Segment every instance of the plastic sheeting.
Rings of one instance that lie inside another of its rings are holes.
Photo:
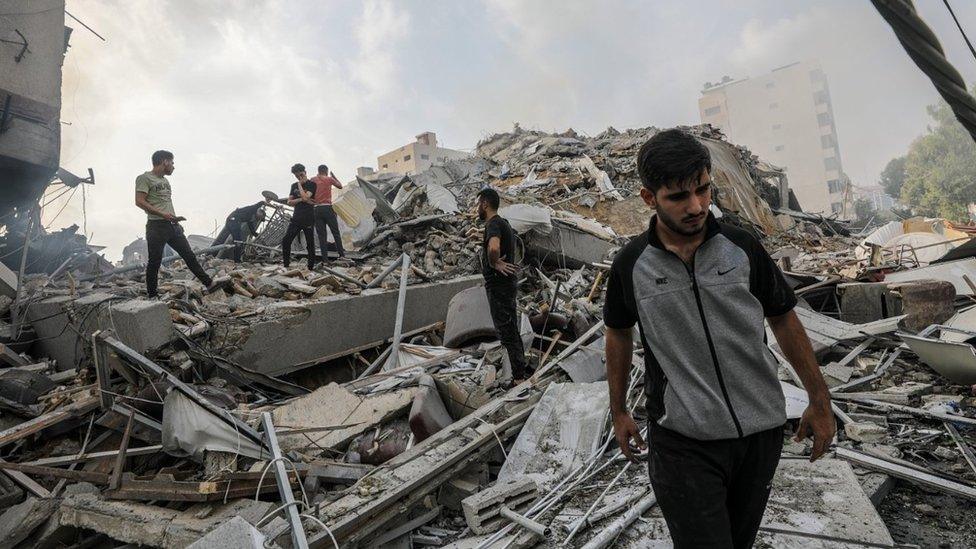
[[[357,184],[350,184],[339,200],[334,203],[333,207],[337,215],[344,248],[349,249],[356,249],[371,238],[376,229],[376,223],[372,214],[376,206],[376,201],[367,197],[362,189]]]
[[[257,459],[266,459],[270,457],[260,447],[226,422],[216,419],[213,414],[178,391],[173,390],[165,397],[163,405],[162,438],[163,450],[171,455],[182,456],[191,456],[194,460],[202,462],[205,450],[238,454]]]
[[[498,214],[502,217],[507,220],[514,230],[523,235],[531,232],[535,232],[541,234],[548,234],[552,231],[551,210],[545,207],[526,204],[513,204],[499,209]]]

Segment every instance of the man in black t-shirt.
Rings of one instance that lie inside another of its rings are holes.
[[[257,233],[257,227],[265,218],[264,206],[271,201],[266,198],[264,201],[248,206],[237,208],[227,217],[223,228],[214,240],[213,245],[224,244],[228,237],[232,237],[236,245],[233,252],[234,263],[240,262],[243,250],[243,243],[248,235],[253,235]]]
[[[508,221],[497,214],[500,201],[498,193],[494,189],[486,188],[478,192],[478,218],[485,222],[484,249],[482,261],[485,286],[492,318],[501,343],[506,349],[511,363],[513,379],[518,380],[527,378],[529,374],[525,360],[523,345],[519,331],[519,317],[516,306],[517,290],[517,266],[510,262],[514,260],[515,241],[514,234]]]
[[[297,181],[291,185],[289,196],[287,203],[294,207],[293,214],[282,241],[283,263],[284,267],[288,268],[290,264],[291,246],[292,242],[299,232],[303,232],[305,238],[308,256],[308,268],[313,270],[315,265],[314,234],[314,197],[316,190],[316,184],[307,178],[305,167],[301,164],[295,164],[291,170]]]

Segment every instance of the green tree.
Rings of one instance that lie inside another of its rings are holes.
[[[853,207],[855,220],[856,224],[860,225],[868,222],[871,218],[875,217],[876,213],[871,202],[863,198],[859,198],[854,201]]]
[[[906,160],[906,156],[900,156],[889,161],[880,175],[880,183],[886,194],[892,197],[899,197],[906,177],[905,168]]]
[[[919,214],[942,217],[955,221],[969,220],[967,205],[976,202],[976,144],[968,133],[956,119],[949,106],[943,102],[927,108],[934,123],[925,134],[917,138],[911,145],[905,159],[904,182],[900,190],[900,200]]]

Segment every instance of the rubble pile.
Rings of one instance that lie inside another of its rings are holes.
[[[160,300],[144,300],[141,264],[87,271],[80,265],[24,275],[0,268],[0,546],[55,547],[84,543],[162,547],[641,547],[669,540],[643,465],[626,461],[617,447],[609,421],[601,307],[609,262],[627,237],[646,228],[649,213],[637,195],[636,150],[656,129],[608,130],[594,137],[516,129],[480,142],[477,157],[440,164],[419,175],[372,174],[347,185],[336,201],[347,255],[315,270],[281,267],[277,247],[291,210],[277,205],[238,263],[219,257],[227,243],[197,250],[220,289],[208,294],[177,259],[160,270]],[[882,506],[887,493],[911,503],[918,521],[942,524],[937,543],[975,544],[976,414],[976,252],[968,252],[970,232],[939,220],[912,219],[853,236],[840,222],[779,207],[786,176],[705,126],[690,128],[712,151],[719,216],[758,233],[801,299],[796,311],[809,335],[833,396],[840,435],[829,458],[809,464],[810,446],[790,441],[807,396],[769,333],[770,351],[779,359],[789,421],[784,431],[784,452],[758,542],[759,546],[891,546],[913,535]],[[517,230],[522,337],[536,373],[518,385],[495,334],[480,273],[483,232],[472,209],[476,192],[486,184],[502,191],[502,213]],[[628,406],[643,421],[644,362],[638,357],[629,379]],[[929,504],[907,486],[940,494]]]

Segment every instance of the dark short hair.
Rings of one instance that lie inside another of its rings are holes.
[[[637,160],[638,172],[643,186],[655,193],[663,186],[673,186],[685,184],[700,177],[703,171],[711,170],[710,152],[698,139],[687,132],[677,129],[669,129],[655,134],[639,150]]]
[[[328,166],[324,164],[320,164],[318,167],[318,173],[328,173]]]
[[[296,174],[300,172],[305,172],[306,170],[305,166],[303,164],[297,163],[291,167],[291,173]]]
[[[480,201],[485,201],[492,209],[497,210],[500,205],[500,198],[498,192],[489,187],[487,187],[478,192],[477,196]]]
[[[153,166],[158,166],[163,162],[167,160],[172,160],[174,157],[173,153],[165,150],[156,150],[152,155],[151,160]]]

